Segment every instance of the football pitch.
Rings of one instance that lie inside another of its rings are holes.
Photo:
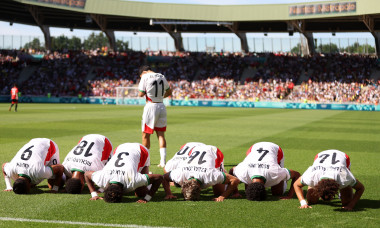
[[[286,167],[302,173],[312,164],[315,154],[328,149],[338,149],[348,154],[351,159],[351,170],[355,177],[362,182],[366,189],[361,199],[351,213],[340,210],[340,201],[336,199],[330,202],[313,205],[312,209],[298,209],[299,203],[296,197],[285,201],[272,196],[268,190],[268,199],[263,202],[254,202],[244,199],[227,199],[223,202],[213,202],[212,188],[201,191],[201,201],[195,202],[184,201],[179,188],[172,187],[173,193],[178,196],[177,200],[163,201],[165,194],[161,186],[151,202],[144,204],[136,204],[137,198],[131,194],[124,196],[122,204],[110,204],[103,201],[91,201],[87,187],[82,195],[56,194],[49,194],[46,180],[28,195],[17,195],[12,192],[0,192],[0,227],[150,227],[154,226],[167,227],[380,227],[380,112],[272,109],[185,107],[168,107],[167,150],[167,161],[187,142],[200,142],[216,146],[224,153],[226,170],[242,161],[248,148],[256,142],[267,141],[280,145],[284,152]],[[56,142],[60,150],[61,163],[66,155],[78,142],[82,136],[93,133],[102,134],[109,138],[114,148],[125,142],[141,142],[141,118],[143,106],[92,105],[86,104],[19,104],[19,112],[8,112],[9,104],[0,104],[0,163],[9,162],[20,148],[32,138],[49,138]],[[158,140],[152,135],[150,155],[151,163],[150,171],[161,174],[164,172],[157,167],[159,160]],[[239,191],[244,197],[244,186],[240,183]],[[1,176],[0,188],[5,189],[4,180]]]

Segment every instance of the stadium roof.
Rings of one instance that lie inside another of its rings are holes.
[[[290,36],[294,32],[301,32],[307,38],[307,45],[303,53],[314,53],[313,32],[370,32],[374,36],[377,53],[380,54],[380,23],[380,7],[378,7],[378,0],[340,0],[332,1],[322,0],[318,1],[314,0],[297,0],[298,3],[276,4],[221,5],[187,4],[156,3],[151,0],[140,1],[130,0],[0,0],[0,20],[31,25],[38,25],[44,33],[45,39],[45,45],[47,49],[51,49],[50,27],[60,27],[74,29],[87,29],[103,31],[109,39],[111,48],[115,49],[115,38],[114,31],[153,32],[168,32],[173,39],[177,50],[183,50],[181,33],[235,33],[241,41],[241,50],[248,52],[246,33],[259,32],[267,33],[274,32],[289,32]]]
[[[162,22],[176,24],[176,29],[181,32],[232,32],[228,26],[224,26],[223,22],[233,26],[235,31],[242,32],[289,32],[288,21],[302,22],[302,29],[307,32],[368,32],[369,30],[366,20],[374,30],[380,30],[380,8],[377,0],[343,1],[323,1],[298,4],[233,5],[199,5],[156,3],[121,0],[1,0],[0,5],[0,20],[31,25],[38,25],[31,12],[31,7],[39,18],[41,23],[50,27],[59,27],[97,30],[100,26],[92,20],[91,15],[102,15],[101,19],[107,29],[118,31],[163,32],[167,31],[158,23]],[[325,7],[324,11],[317,12],[318,6]],[[350,5],[355,8],[348,9]],[[327,4],[329,9],[327,13]]]

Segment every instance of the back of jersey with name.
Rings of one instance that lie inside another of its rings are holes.
[[[24,174],[30,177],[33,184],[36,184],[48,177],[47,175],[51,174],[50,168],[46,167],[48,165],[52,165],[59,164],[59,150],[57,146],[54,142],[49,139],[45,138],[36,138],[31,140],[20,149],[10,163],[6,164],[5,168],[7,175],[13,179],[17,178],[17,174]]]
[[[223,161],[224,157],[222,153],[217,147],[209,145],[200,145],[193,148],[189,157],[185,162],[180,165],[185,166],[197,166],[207,168],[219,168],[221,165]]]
[[[25,163],[29,164],[29,168],[30,166],[39,165],[46,165],[52,162],[50,162],[51,157],[55,154],[57,149],[55,143],[50,140],[51,139],[43,138],[36,138],[31,140],[20,149],[12,160],[11,163]],[[56,159],[55,164],[60,163]]]
[[[116,148],[112,157],[104,168],[104,170],[123,170],[128,172],[132,172],[136,173],[141,171],[144,166],[150,166],[150,160],[149,151],[142,145],[138,143],[125,143],[120,145]]]
[[[247,155],[243,162],[251,162],[249,163],[257,162],[271,164],[278,164],[283,163],[283,153],[281,148],[277,145],[273,143],[267,142],[260,142],[255,144],[247,151]]]
[[[341,151],[337,150],[327,150],[321,152],[316,155],[314,161],[313,166],[319,166],[328,167],[332,166],[334,167],[345,166],[350,169],[350,159],[347,154]]]
[[[112,153],[112,144],[105,136],[96,134],[91,134],[83,137],[79,142],[68,154],[65,159],[63,163],[64,166],[67,171],[79,171],[83,172],[88,171],[96,171],[102,169],[110,157]]]
[[[164,75],[157,73],[147,73],[142,76],[141,81],[139,85],[139,90],[145,92],[147,101],[154,102],[163,102],[165,92],[169,87],[169,85]]]

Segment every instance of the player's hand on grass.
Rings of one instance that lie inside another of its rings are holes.
[[[306,204],[307,205],[300,206],[299,208],[303,209],[308,208],[312,208],[312,207]]]
[[[146,203],[148,202],[144,199],[139,199],[139,200],[135,202],[139,203]]]
[[[98,196],[96,196],[89,199],[92,201],[99,200],[97,199],[103,200],[103,198]]]
[[[213,201],[219,202],[224,201],[225,197],[221,196],[218,197],[213,199]]]
[[[166,195],[164,199],[166,200],[173,199],[177,199],[177,196],[173,195]]]
[[[6,189],[2,191],[8,192],[13,191],[13,189]]]

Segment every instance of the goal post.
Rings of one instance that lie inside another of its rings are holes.
[[[145,103],[145,98],[143,97],[138,97],[138,87],[116,87],[116,105],[144,105]]]

